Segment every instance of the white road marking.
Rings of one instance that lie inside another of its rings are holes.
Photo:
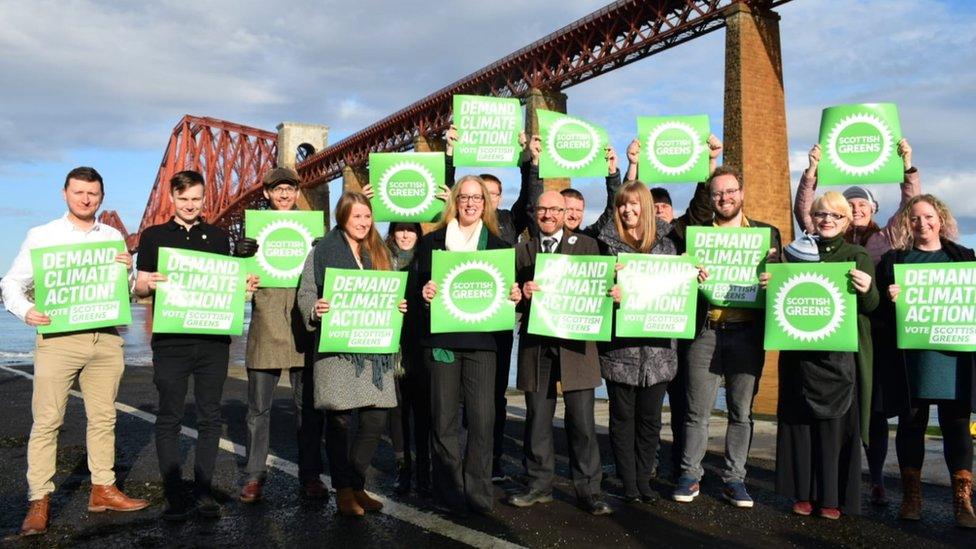
[[[387,498],[379,494],[368,492],[372,497],[383,503],[382,513],[440,535],[475,547],[486,548],[505,548],[516,549],[524,547],[503,539],[452,522],[442,517]],[[269,453],[267,461],[268,466],[281,471],[293,477],[298,478],[298,465]],[[122,412],[154,424],[157,416],[117,401],[114,408]],[[219,442],[219,448],[246,458],[246,448],[222,437]],[[33,381],[34,375],[6,366],[0,365],[0,369]],[[181,434],[194,439],[198,438],[198,430],[182,425]],[[70,394],[78,398],[83,398],[79,391],[71,390]],[[322,474],[322,479],[331,485],[330,476]]]

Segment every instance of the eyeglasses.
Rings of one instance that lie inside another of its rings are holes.
[[[735,189],[730,189],[723,191],[712,192],[710,195],[713,200],[719,200],[725,197],[729,197],[733,196],[741,190],[738,188]]]
[[[813,212],[812,217],[818,220],[823,220],[829,218],[835,221],[838,221],[846,217],[842,214],[831,212],[823,211]]]
[[[564,210],[568,213],[571,213],[582,214],[584,210],[580,208],[567,208]]]
[[[537,215],[544,215],[548,214],[555,215],[563,213],[565,210],[564,208],[556,207],[545,207],[539,206],[541,207],[536,207],[535,211]]]
[[[485,198],[484,195],[478,194],[466,195],[468,194],[458,194],[457,197],[457,202],[460,203],[469,202],[475,204],[479,204],[483,203]]]
[[[283,195],[288,195],[297,193],[297,189],[295,187],[288,185],[280,185],[273,188],[269,191],[270,194]]]

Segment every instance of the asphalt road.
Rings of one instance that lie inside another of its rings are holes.
[[[119,395],[116,472],[127,494],[151,499],[153,506],[139,513],[87,513],[89,483],[84,442],[84,412],[81,399],[70,398],[60,441],[51,527],[47,535],[22,540],[15,536],[26,509],[26,444],[30,426],[31,366],[0,367],[0,401],[4,404],[0,427],[0,542],[5,546],[140,547],[274,547],[278,546],[387,547],[521,546],[536,547],[780,547],[976,547],[976,532],[955,529],[949,488],[925,485],[924,520],[917,524],[897,521],[898,489],[890,481],[891,507],[873,509],[865,502],[863,515],[834,521],[789,514],[790,502],[774,493],[772,462],[750,459],[748,486],[757,506],[750,510],[733,509],[719,498],[721,483],[714,473],[721,457],[708,455],[701,497],[691,504],[677,504],[666,499],[673,485],[665,481],[654,481],[664,500],[654,505],[629,505],[615,497],[620,486],[612,477],[612,458],[607,437],[600,437],[607,498],[615,514],[597,518],[577,510],[568,473],[565,439],[558,433],[556,502],[518,510],[500,502],[506,492],[520,488],[514,480],[498,487],[496,508],[491,515],[459,519],[440,513],[429,501],[412,496],[397,499],[392,493],[394,475],[391,447],[382,441],[367,488],[387,498],[385,513],[354,519],[338,516],[334,503],[307,502],[298,496],[294,468],[297,456],[288,388],[280,388],[273,412],[271,453],[281,459],[270,472],[262,504],[244,505],[234,498],[242,479],[246,383],[233,377],[226,382],[223,411],[227,425],[214,479],[224,511],[221,520],[195,518],[177,525],[159,521],[162,499],[151,427],[156,399],[149,367],[128,368]],[[509,471],[520,471],[522,421],[509,417],[505,445]],[[185,421],[184,451],[191,464],[194,417],[192,400]],[[669,476],[669,465],[663,464],[662,476]]]

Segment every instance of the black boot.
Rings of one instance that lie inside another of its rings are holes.
[[[400,496],[408,494],[410,492],[411,482],[411,469],[409,463],[401,459],[396,461],[397,476],[396,477],[396,484],[394,492]]]

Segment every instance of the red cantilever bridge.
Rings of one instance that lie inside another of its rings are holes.
[[[721,28],[727,28],[725,122],[726,162],[736,163],[745,171],[764,172],[761,181],[782,181],[788,211],[789,192],[781,66],[779,47],[778,16],[771,9],[789,0],[620,0],[588,15],[447,86],[360,131],[301,160],[296,167],[306,191],[340,177],[345,167],[366,167],[369,152],[391,152],[412,149],[417,139],[437,139],[450,124],[453,95],[461,93],[526,99],[532,90],[552,94]],[[148,226],[166,221],[173,214],[168,185],[169,178],[178,171],[192,169],[203,173],[207,186],[205,214],[209,220],[229,230],[234,238],[240,237],[244,210],[261,206],[261,176],[277,162],[277,133],[220,120],[187,115],[174,127],[137,232],[128,233],[115,211],[104,211],[101,220],[120,229],[126,236],[129,249],[135,251],[139,233]],[[782,136],[780,151],[773,142],[763,144],[766,158],[752,162],[742,139],[761,140],[772,132],[772,137]],[[777,173],[769,174],[769,155],[776,156]],[[777,220],[772,207],[764,219]],[[758,209],[763,205],[754,199],[749,206]],[[779,201],[776,208],[783,207],[781,195],[770,198]],[[756,80],[764,84],[757,92]]]

